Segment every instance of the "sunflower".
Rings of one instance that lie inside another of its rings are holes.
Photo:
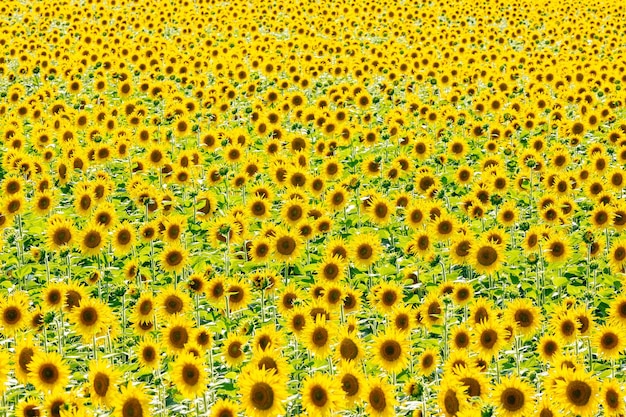
[[[115,317],[109,306],[98,299],[88,298],[83,298],[77,307],[72,310],[69,315],[70,322],[74,327],[75,331],[81,336],[84,342],[90,342],[94,336],[99,334],[110,326],[115,319]]]
[[[114,250],[117,255],[123,255],[129,253],[132,249],[135,244],[136,238],[136,233],[134,228],[126,221],[121,223],[117,226],[113,232],[112,239],[112,245]]]
[[[89,372],[88,376],[90,388],[89,390],[92,403],[106,406],[110,406],[113,398],[117,392],[117,388],[121,378],[121,372],[119,371],[108,363],[103,361],[92,361],[89,366]]]
[[[371,288],[369,296],[370,304],[382,313],[385,314],[392,312],[395,307],[401,305],[403,296],[403,287],[397,283],[389,282],[382,282]]]
[[[578,328],[579,326],[575,319],[570,312],[561,314],[554,314],[550,321],[550,325],[554,332],[555,336],[559,338],[559,340],[565,344],[571,343],[575,341],[578,335]]]
[[[605,416],[617,417],[623,415],[625,405],[626,391],[623,386],[616,379],[606,379],[602,384],[600,392],[601,403],[603,407]]]
[[[35,352],[27,366],[29,373],[29,381],[34,385],[37,390],[49,392],[65,388],[69,381],[70,369],[59,354],[55,352],[43,353],[45,352]]]
[[[186,344],[190,341],[191,333],[192,323],[179,315],[169,317],[166,326],[161,331],[162,339],[166,346],[168,351],[173,354],[182,352],[184,349]]]
[[[34,398],[29,397],[20,401],[15,408],[15,417],[38,417],[43,415],[43,408],[39,402]]]
[[[607,359],[617,359],[620,357],[626,346],[626,333],[621,327],[617,326],[603,325],[598,328],[594,333],[592,337],[592,346],[598,351],[599,355]]]
[[[210,416],[217,417],[236,417],[239,413],[240,406],[236,403],[230,400],[226,399],[218,399],[211,407]]]
[[[283,403],[287,398],[288,393],[285,386],[285,382],[272,371],[251,368],[249,372],[243,373],[239,376],[238,383],[242,406],[246,415],[252,417],[270,417],[277,416],[284,413],[284,408]]]
[[[84,255],[99,255],[102,249],[106,244],[107,240],[107,236],[103,227],[96,224],[87,224],[80,233],[79,239],[81,251]]]
[[[151,401],[150,397],[146,392],[146,388],[141,384],[134,386],[130,383],[121,388],[121,392],[114,401],[114,408],[113,417],[125,417],[146,416],[151,415],[149,405]]]
[[[410,334],[412,330],[416,327],[414,312],[412,306],[407,304],[405,304],[398,306],[394,307],[390,319],[392,326],[398,333],[405,334]]]
[[[152,318],[151,309],[155,307],[160,316],[166,319],[176,315],[185,315],[193,308],[191,297],[185,292],[173,285],[169,285],[169,286],[162,288],[153,304],[149,295],[140,297],[143,302],[142,305],[137,304],[137,308],[144,309],[139,315],[139,319],[145,319]]]
[[[267,261],[270,259],[272,252],[272,242],[269,238],[262,236],[257,236],[252,242],[249,249],[248,253],[250,258],[252,262],[262,263]]]
[[[557,337],[550,335],[543,335],[539,340],[537,344],[537,350],[540,358],[545,361],[551,361],[560,353],[561,349],[560,341]]]
[[[334,377],[324,374],[318,372],[306,378],[303,382],[301,390],[302,400],[302,404],[306,412],[310,415],[315,415],[325,417],[331,415],[343,405],[342,391],[340,382]]]
[[[280,228],[276,231],[276,235],[272,239],[272,253],[277,260],[288,263],[292,263],[298,259],[302,251],[302,243],[301,238],[292,231]]]
[[[457,235],[453,240],[450,246],[449,256],[454,263],[461,265],[466,263],[469,258],[470,252],[471,254],[471,249],[474,244],[475,239],[468,235]]]
[[[442,297],[439,296],[436,291],[431,291],[424,299],[421,308],[420,306],[422,317],[423,317],[422,324],[426,325],[429,328],[435,325],[439,325],[443,323],[445,319],[444,315],[445,311],[444,309],[445,307]]]
[[[547,239],[544,243],[543,248],[543,252],[547,261],[551,263],[561,263],[565,262],[569,259],[571,251],[571,245],[568,238],[563,236],[563,237],[555,234]]]
[[[286,327],[297,337],[301,335],[303,331],[306,327],[307,323],[311,320],[309,315],[308,308],[301,306],[297,306],[283,313],[285,317],[286,321]]]
[[[394,387],[392,386],[383,379],[372,379],[368,381],[363,394],[366,404],[366,411],[370,416],[381,417],[390,417],[395,415],[394,409],[397,403],[394,393]]]
[[[598,403],[599,383],[592,375],[586,372],[581,368],[574,369],[566,367],[559,371],[560,378],[556,379],[554,392],[555,394],[555,399],[562,408],[571,413],[584,417],[590,417],[596,414],[598,407]]]
[[[246,356],[244,352],[244,348],[247,343],[247,338],[233,333],[230,333],[226,338],[223,343],[222,356],[228,365],[232,367],[236,367],[240,365],[244,361]]]
[[[10,353],[4,350],[0,350],[0,395],[4,394],[5,390],[5,384],[7,381],[10,368],[9,364],[11,357]]]
[[[471,301],[474,294],[473,287],[469,283],[463,282],[456,282],[452,296],[452,300],[459,306],[464,306]]]
[[[162,269],[169,272],[180,273],[185,267],[187,260],[188,256],[188,252],[181,246],[177,244],[171,244],[162,250],[160,257],[160,264]]]
[[[150,338],[148,337],[142,340],[136,347],[135,352],[136,350],[137,359],[140,366],[145,369],[158,369],[160,365],[160,354],[161,350],[159,345]]]
[[[432,374],[435,370],[439,362],[439,354],[437,350],[433,349],[425,349],[419,356],[417,365],[419,374],[424,376],[428,376]]]
[[[14,355],[13,355],[15,363],[15,376],[18,381],[22,383],[26,383],[30,381],[29,374],[29,367],[34,357],[39,351],[38,347],[35,345],[31,336],[27,336],[17,342]]]
[[[468,326],[465,324],[453,327],[450,331],[450,338],[452,347],[456,350],[466,350],[470,348],[471,342],[471,333]]]
[[[613,273],[621,273],[624,271],[626,264],[626,239],[619,239],[614,241],[609,250],[608,257],[608,263]]]
[[[626,295],[620,294],[615,297],[611,302],[609,309],[609,322],[618,325],[622,326],[626,325]]]
[[[143,292],[137,300],[130,316],[129,321],[133,323],[137,323],[142,322],[154,320],[154,316],[156,305],[155,299],[151,293]]]
[[[481,239],[470,247],[470,254],[468,257],[468,261],[473,268],[477,272],[481,274],[489,274],[497,271],[501,268],[504,261],[504,250],[503,246],[485,239]]]
[[[538,308],[532,305],[532,300],[521,298],[517,298],[508,304],[505,314],[505,322],[514,325],[515,332],[525,337],[531,337],[539,329],[542,320],[540,312]]]
[[[60,215],[54,215],[49,218],[46,233],[47,236],[46,245],[51,251],[58,251],[69,248],[71,247],[77,234],[74,225],[72,221],[63,217]]]
[[[456,366],[454,376],[462,385],[466,387],[465,391],[468,396],[482,401],[486,400],[490,388],[489,383],[485,374],[475,367],[469,366]]]
[[[225,287],[226,289],[225,295],[227,296],[228,304],[231,311],[235,311],[241,309],[245,307],[250,303],[251,297],[251,288],[249,284],[242,279],[234,278],[228,280]]]
[[[350,245],[350,258],[357,268],[366,269],[375,263],[379,257],[382,251],[379,237],[372,234],[363,234],[354,236]]]
[[[3,299],[0,299],[0,327],[5,335],[8,336],[24,328],[28,325],[27,318],[29,300],[27,295],[23,292],[16,292]]]
[[[439,387],[438,394],[438,404],[445,417],[453,417],[466,408],[468,403],[467,386],[463,385],[457,378],[447,378],[442,381]]]
[[[191,400],[203,394],[207,388],[207,372],[204,366],[204,360],[189,353],[179,355],[173,363],[170,375],[174,384],[183,397]]]
[[[388,329],[384,333],[376,335],[373,340],[372,348],[374,352],[373,362],[389,373],[395,372],[398,373],[406,367],[411,353],[409,343],[405,336],[402,336],[392,329]]]
[[[483,358],[488,360],[495,356],[504,346],[506,334],[502,324],[493,319],[488,321],[484,321],[477,325],[474,330],[474,341],[473,339],[474,350]]]
[[[502,416],[511,417],[524,416],[529,414],[534,407],[533,394],[533,390],[531,386],[516,375],[508,377],[503,377],[500,381],[494,388],[491,394],[492,402]]]
[[[305,346],[314,356],[321,358],[325,358],[329,356],[331,352],[331,344],[335,334],[335,327],[331,321],[327,321],[326,316],[322,314],[315,316],[313,321],[308,322],[303,330],[302,338]]]
[[[208,281],[206,289],[206,294],[207,300],[209,304],[217,308],[222,308],[225,304],[225,300],[227,280],[223,277],[219,275],[216,275]]]

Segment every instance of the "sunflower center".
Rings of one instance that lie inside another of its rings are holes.
[[[182,254],[178,251],[174,250],[167,254],[166,260],[169,266],[176,266],[180,264],[182,262],[183,258]]]
[[[242,301],[244,297],[244,289],[239,286],[235,285],[230,287],[229,292],[230,293],[229,298],[229,302],[234,303],[238,303]]]
[[[22,349],[19,355],[18,362],[20,369],[25,372],[28,372],[28,365],[32,360],[33,355],[34,357],[34,353],[33,349],[27,347]]]
[[[168,314],[176,314],[181,312],[183,308],[183,301],[179,297],[174,295],[171,295],[166,298],[164,305],[166,310]],[[147,302],[151,305],[146,306],[148,310],[146,313],[149,313],[152,307],[150,302]]]
[[[252,404],[256,409],[263,410],[269,410],[273,406],[274,400],[274,392],[271,386],[264,382],[257,382],[252,386],[250,395]]]
[[[100,244],[102,240],[100,233],[96,231],[89,231],[85,237],[84,242],[85,246],[86,246],[90,249],[92,249],[97,248]]]
[[[614,259],[618,261],[623,261],[626,257],[626,248],[622,247],[618,247],[614,252]]]
[[[129,231],[127,230],[123,230],[118,233],[117,238],[118,243],[122,245],[125,245],[129,243],[131,239],[131,235]]]
[[[229,345],[228,350],[228,354],[233,358],[237,358],[241,356],[242,354],[241,347],[241,343],[239,342],[234,342]]]
[[[444,402],[443,400],[445,410],[448,415],[456,415],[460,409],[460,405],[455,391],[449,388],[444,395]]]
[[[506,410],[510,412],[514,412],[520,410],[524,406],[525,402],[525,398],[524,393],[520,390],[516,388],[509,387],[504,390],[501,395],[501,404]]]
[[[324,277],[329,280],[333,280],[338,276],[339,272],[339,270],[336,265],[332,264],[329,264],[324,267]]]
[[[375,387],[370,391],[369,396],[369,402],[372,408],[378,412],[382,412],[386,408],[387,404],[386,403],[386,399],[384,391],[380,387]]]
[[[80,323],[85,326],[92,326],[97,323],[98,319],[98,312],[95,308],[91,307],[87,307],[83,309],[82,310],[80,314]]]
[[[10,306],[5,309],[3,313],[3,320],[6,324],[11,325],[13,325],[19,322],[22,316],[22,314],[18,307]]]
[[[619,395],[614,389],[610,388],[606,391],[605,395],[606,405],[608,405],[608,408],[616,410],[618,409],[620,401]]]
[[[564,245],[560,242],[556,242],[551,245],[550,249],[553,256],[557,257],[561,256],[564,252]]]
[[[294,251],[296,247],[296,242],[292,237],[288,236],[284,236],[279,238],[278,239],[276,245],[277,251],[282,255],[291,255]]]
[[[66,304],[67,306],[70,310],[79,305],[81,300],[82,300],[82,296],[77,291],[73,290],[69,290],[66,294]]]
[[[200,375],[198,368],[192,364],[186,364],[182,370],[182,374],[183,380],[186,385],[194,386],[198,383]]]
[[[54,384],[58,380],[59,376],[59,372],[56,366],[48,363],[41,366],[39,372],[39,376],[42,381],[47,384]]]
[[[357,377],[351,374],[346,374],[342,377],[341,382],[343,391],[345,392],[347,397],[353,396],[357,394],[359,390],[359,383]]]
[[[393,362],[399,359],[401,355],[402,351],[401,345],[397,341],[393,340],[387,340],[381,345],[380,349],[380,353],[384,360],[391,362]]]
[[[464,257],[468,255],[470,249],[470,245],[468,241],[462,241],[456,246],[455,251],[456,255],[460,257]]]
[[[142,301],[139,307],[139,310],[142,315],[147,315],[151,313],[153,308],[153,305],[151,300],[146,300]]]
[[[479,397],[481,394],[481,386],[479,382],[474,378],[470,377],[466,377],[461,379],[462,384],[467,387],[467,394],[471,397]]]
[[[67,244],[71,238],[71,233],[69,229],[64,227],[63,227],[56,230],[53,236],[53,240],[56,245],[61,246]]]
[[[532,325],[534,320],[533,314],[527,309],[520,309],[515,312],[514,317],[515,321],[517,322],[520,327],[528,327]]]
[[[140,402],[137,398],[128,398],[124,403],[122,409],[122,417],[143,417],[144,413],[143,412],[143,408]]]
[[[492,329],[487,329],[481,333],[480,341],[481,345],[485,348],[490,349],[496,344],[497,340],[498,337],[496,332]]]
[[[313,331],[312,339],[313,343],[318,347],[322,347],[325,346],[328,340],[328,331],[324,328],[316,328],[314,332]]]
[[[344,338],[340,344],[340,354],[343,359],[348,360],[355,360],[358,355],[359,351],[358,347],[354,341],[349,338]]]
[[[618,338],[616,334],[612,332],[607,332],[601,336],[600,340],[600,344],[603,349],[609,349],[607,350],[614,349],[618,344]]]
[[[371,258],[373,254],[373,248],[368,244],[367,243],[359,245],[357,252],[358,258],[363,260],[367,260]]]
[[[172,345],[173,346],[178,349],[182,349],[188,341],[188,332],[184,327],[180,326],[175,326],[170,330],[169,335],[169,340]]]
[[[465,333],[458,333],[455,337],[454,341],[456,346],[459,348],[466,348],[469,344],[469,338],[467,334]]]
[[[592,394],[592,389],[587,383],[583,381],[576,380],[569,383],[567,387],[566,393],[567,397],[571,403],[577,406],[583,407],[588,404]]]
[[[142,356],[145,362],[153,362],[156,356],[156,352],[155,349],[151,346],[146,346],[142,351]]]
[[[99,372],[95,375],[93,384],[94,390],[99,397],[106,397],[110,383],[109,376],[104,373]]]
[[[310,393],[310,397],[313,404],[317,407],[324,407],[328,401],[328,395],[326,391],[322,385],[316,385],[311,388]]]
[[[498,253],[494,248],[489,246],[486,246],[479,249],[477,255],[477,260],[479,264],[485,267],[489,267],[497,261],[498,257]]]

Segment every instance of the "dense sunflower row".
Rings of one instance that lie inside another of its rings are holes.
[[[626,294],[621,292],[626,270],[626,204],[624,200],[626,151],[624,10],[615,2],[570,0],[405,2],[397,0],[282,1],[43,0],[32,4],[11,0],[0,4],[0,265],[0,389],[4,416],[237,416],[266,417],[282,415],[461,416],[626,415]]]

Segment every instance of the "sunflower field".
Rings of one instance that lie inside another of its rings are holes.
[[[626,415],[626,129],[626,11],[617,0],[581,0],[3,0],[0,13],[0,417],[295,416],[541,416],[621,416]]]

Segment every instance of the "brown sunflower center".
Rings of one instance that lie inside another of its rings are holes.
[[[312,335],[312,340],[314,344],[318,347],[322,347],[326,345],[328,341],[328,332],[325,328],[319,327],[314,330],[314,331]]]
[[[98,312],[95,308],[91,307],[86,307],[81,310],[80,315],[80,323],[85,326],[92,326],[98,322]]]
[[[326,390],[323,386],[319,385],[314,385],[310,390],[310,395],[311,401],[315,406],[320,407],[324,407],[328,401],[328,394]]]
[[[489,246],[484,246],[479,249],[477,253],[477,260],[479,264],[485,267],[489,267],[497,261],[498,257],[498,253],[493,247]]]
[[[94,378],[93,386],[94,390],[98,396],[102,397],[106,396],[109,388],[110,382],[109,376],[106,373],[98,372]]]
[[[85,246],[91,249],[97,248],[100,244],[102,240],[102,238],[99,232],[97,231],[90,231],[85,235],[84,242]]]
[[[41,381],[47,384],[54,384],[59,378],[59,371],[57,367],[53,364],[49,363],[44,363],[40,368],[38,373]]]
[[[479,397],[481,394],[481,386],[479,382],[474,378],[470,377],[466,377],[461,379],[462,384],[467,387],[467,394],[471,397]]]
[[[339,347],[341,357],[346,360],[354,360],[358,356],[359,350],[357,345],[352,339],[348,338],[344,338],[341,342]]]
[[[571,404],[579,407],[583,407],[587,405],[592,395],[592,389],[585,381],[575,380],[570,382],[567,386],[566,393],[567,397]]]
[[[387,405],[384,391],[378,387],[374,387],[370,392],[368,397],[371,407],[378,412],[381,412],[386,409]]]
[[[178,349],[182,349],[188,341],[188,333],[186,328],[182,326],[174,326],[169,333],[169,340],[172,346]]]
[[[143,417],[144,413],[143,408],[139,400],[132,397],[127,399],[124,403],[122,407],[122,417]]]
[[[4,323],[10,325],[14,325],[19,322],[22,316],[20,309],[14,306],[10,306],[6,308],[5,307],[3,314],[3,319]]]
[[[268,410],[273,407],[274,401],[274,392],[271,386],[264,382],[257,382],[252,386],[250,394],[250,398],[254,408],[261,410]]]
[[[341,382],[342,388],[348,398],[357,394],[359,390],[359,382],[357,377],[351,374],[346,374],[342,377]]]
[[[504,390],[501,395],[501,401],[502,407],[506,410],[510,412],[514,412],[520,410],[525,404],[525,398],[524,393],[520,390],[516,388],[509,387]]]
[[[455,415],[459,412],[460,408],[459,401],[454,390],[448,389],[445,394],[443,402],[445,410],[448,415]]]
[[[176,314],[181,312],[183,308],[184,304],[181,298],[175,295],[169,295],[164,302],[164,306],[168,314]],[[151,303],[148,307],[148,313],[151,309]]]
[[[379,351],[381,356],[384,360],[389,362],[393,362],[399,359],[401,355],[402,351],[402,347],[401,347],[400,343],[394,340],[387,340],[382,343]]]
[[[484,348],[489,349],[493,348],[497,341],[498,336],[495,330],[491,329],[487,329],[481,333],[480,339],[480,343]]]
[[[295,251],[296,247],[296,243],[294,239],[290,236],[284,236],[277,239],[276,246],[277,251],[282,255],[289,256]]]
[[[182,370],[182,376],[183,380],[186,385],[193,386],[197,385],[199,381],[200,375],[199,369],[193,364],[186,364]]]

